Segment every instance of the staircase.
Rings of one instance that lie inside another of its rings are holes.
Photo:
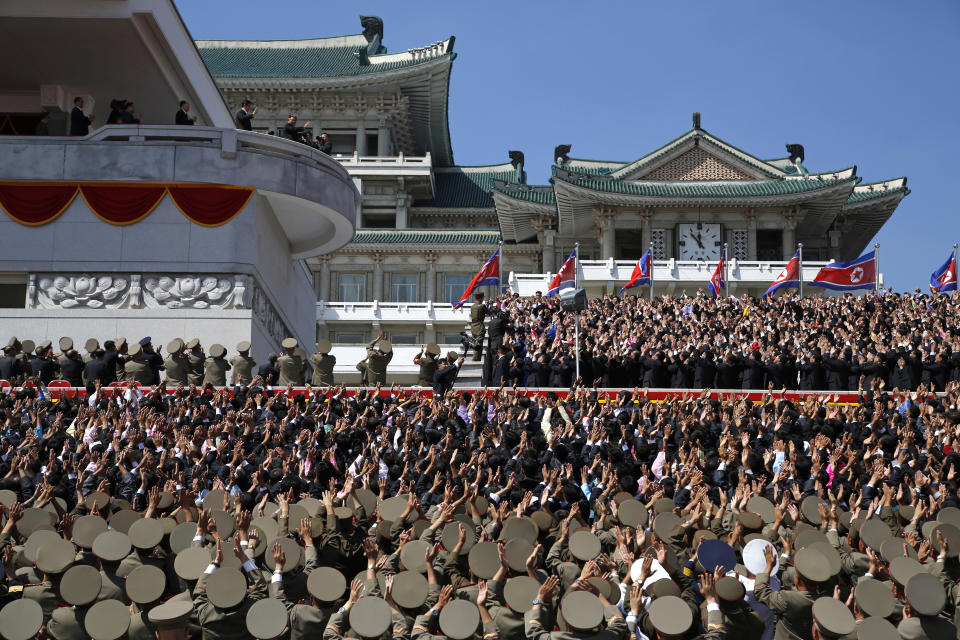
[[[472,386],[477,387],[482,386],[482,378],[483,364],[482,360],[476,362],[472,361],[472,354],[468,354],[467,359],[465,360],[457,377],[454,387],[467,387]]]

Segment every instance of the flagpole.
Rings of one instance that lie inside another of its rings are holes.
[[[723,247],[723,274],[725,293],[725,297],[730,297],[730,289],[731,289],[728,277],[728,270],[727,253],[728,243],[724,242]]]
[[[650,290],[649,294],[651,304],[654,299],[654,266],[653,241],[650,242],[649,251],[650,259],[649,268]]]
[[[953,279],[959,283],[960,283],[960,277],[958,277],[956,272],[957,264],[957,260],[958,244],[955,243],[953,246],[954,251],[953,252],[953,260],[954,272],[952,275]],[[957,287],[960,289],[960,286]]]
[[[496,297],[497,299],[504,289],[502,281],[502,273],[503,251],[503,243],[502,238],[499,242],[498,251],[498,277],[497,294],[494,301],[496,304]]]
[[[579,342],[579,312],[575,312],[575,379],[580,378],[580,365]],[[579,243],[580,242],[575,242],[575,249],[574,276],[574,291],[578,288]]]
[[[879,243],[875,243],[875,268],[875,294],[878,298],[880,296],[879,281],[880,274],[879,265]]]
[[[798,243],[798,273],[799,291],[799,295],[802,300],[803,296],[803,243]]]

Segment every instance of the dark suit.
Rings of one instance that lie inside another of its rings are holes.
[[[286,123],[283,129],[283,136],[292,140],[299,142],[301,141],[305,130],[304,128],[291,123]]]
[[[252,131],[252,121],[253,115],[247,112],[242,108],[236,112],[235,117],[237,127],[242,130]]]
[[[85,364],[83,375],[87,384],[92,384],[99,379],[101,383],[105,385],[115,380],[115,365],[108,366],[103,358],[94,358]],[[107,374],[112,374],[112,380],[107,381],[110,376]]]
[[[176,112],[175,121],[175,125],[185,125],[187,126],[194,125],[194,120],[187,113],[181,109]]]
[[[13,356],[0,357],[0,379],[4,379],[9,381],[12,383],[22,375],[22,365],[19,359]]]
[[[332,143],[328,140],[325,142],[318,142],[318,150],[324,153],[329,155],[333,153]]]
[[[92,119],[86,116],[81,108],[75,105],[71,112],[70,129],[70,136],[86,136],[89,132],[89,126],[92,121]]]

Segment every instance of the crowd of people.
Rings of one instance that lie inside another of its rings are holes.
[[[881,298],[742,300],[600,298],[580,314],[562,314],[551,299],[504,296],[494,301],[489,337],[514,355],[519,346],[535,357],[569,357],[574,318],[580,318],[581,374],[562,395],[511,388],[507,379],[485,392],[424,393],[378,383],[352,392],[341,385],[272,386],[253,369],[231,387],[178,381],[107,394],[98,377],[87,395],[52,397],[36,377],[34,386],[0,391],[0,546],[3,565],[0,635],[6,638],[376,638],[413,639],[734,638],[738,640],[957,638],[960,591],[960,386],[952,366],[957,327],[953,299],[887,295]],[[811,394],[791,402],[782,386],[754,402],[730,394],[684,389],[655,402],[645,388],[602,391],[596,362],[640,360],[640,385],[678,354],[689,353],[695,377],[701,361],[731,366],[746,360],[796,367],[798,385],[807,362],[849,361],[842,383],[856,375],[857,402],[839,403],[837,395]],[[900,362],[919,361],[919,378],[899,380]],[[194,347],[173,342],[191,375]],[[939,360],[951,365],[946,373],[922,377]],[[380,335],[368,348],[389,363]],[[298,356],[296,341],[284,343],[284,357]],[[139,341],[125,350],[143,355]],[[280,372],[302,363],[283,361]]]

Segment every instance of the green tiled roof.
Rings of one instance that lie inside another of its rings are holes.
[[[455,167],[435,170],[434,179],[434,198],[427,200],[419,200],[414,203],[414,207],[475,208],[490,208],[494,206],[491,194],[494,180],[509,182],[523,181],[524,177],[521,170],[508,163],[499,165],[472,167]]]
[[[500,240],[500,233],[496,230],[454,230],[414,229],[357,229],[352,244],[497,244]]]
[[[552,175],[556,175],[557,170],[565,170],[588,175],[606,175],[616,170],[621,168],[627,163],[619,161],[607,161],[572,158],[561,167],[555,164],[551,166]]]
[[[384,72],[413,66],[434,60],[442,56],[421,56],[388,54],[380,55],[358,56],[359,51],[367,48],[363,36],[349,36],[344,38],[332,39],[344,46],[325,46],[324,40],[289,41],[285,43],[250,41],[231,42],[213,41],[197,41],[197,47],[212,76],[216,78],[313,78],[342,77]],[[452,55],[452,38],[443,55]],[[363,64],[361,58],[369,59],[369,64]]]
[[[906,186],[906,178],[899,178],[895,180],[902,180],[903,183],[893,188],[883,188],[885,182],[871,183],[860,185],[851,195],[847,200],[847,204],[851,204],[881,198],[898,193],[903,193],[904,196],[909,195],[910,191]],[[872,191],[869,187],[875,187]]]
[[[512,198],[524,201],[538,204],[551,205],[555,205],[555,194],[552,186],[548,185],[527,185],[515,183],[504,183],[496,180],[493,189],[496,191]]]
[[[785,195],[816,191],[853,180],[770,180],[690,182],[677,181],[665,182],[649,181],[585,180],[565,180],[559,176],[555,179],[577,186],[599,191],[629,195],[672,198],[701,198],[705,197],[732,198],[755,197]]]

